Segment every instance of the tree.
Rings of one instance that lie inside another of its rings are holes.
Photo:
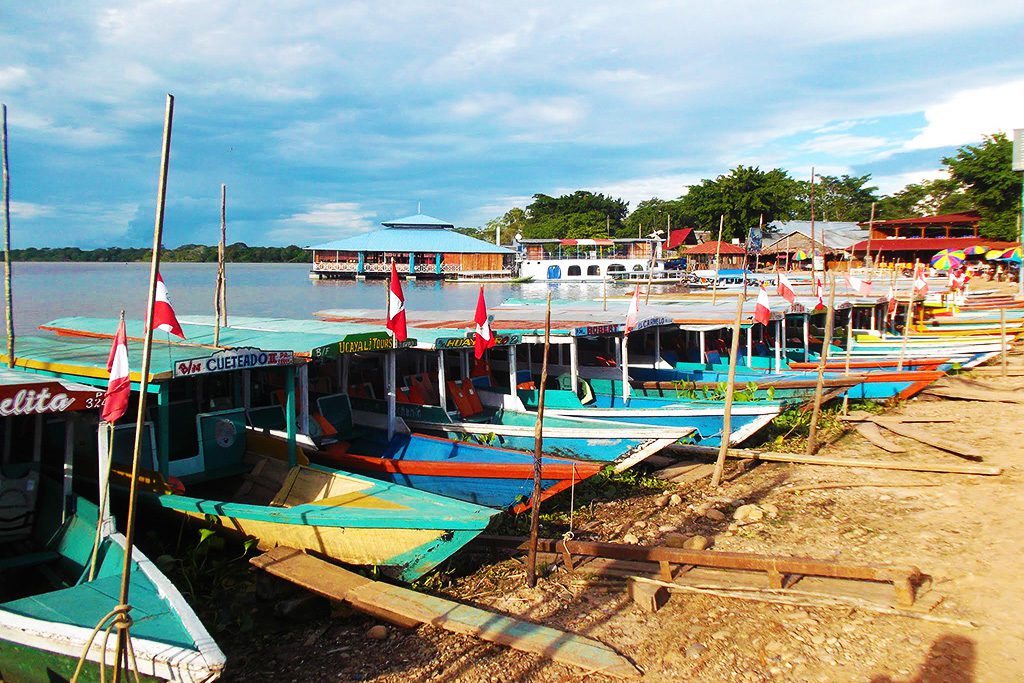
[[[690,186],[688,193],[682,199],[684,213],[692,217],[700,227],[716,235],[720,216],[724,216],[723,241],[735,237],[745,238],[749,228],[757,226],[762,217],[765,225],[774,220],[789,220],[794,216],[799,206],[797,199],[800,185],[783,170],[777,168],[764,173],[758,167],[745,167],[741,165],[731,171],[729,175],[721,175],[714,180],[702,180],[699,185]]]
[[[862,221],[869,219],[871,203],[877,200],[877,186],[867,186],[871,179],[871,174],[855,177],[844,174],[838,177],[823,175],[817,178],[814,190],[815,218],[824,221]],[[802,220],[810,220],[810,181],[799,181],[800,191],[798,198],[800,205],[795,217]]]
[[[963,186],[965,196],[981,216],[979,231],[983,236],[1013,240],[1017,237],[1016,220],[1020,212],[1020,177],[1011,169],[1012,143],[1003,132],[985,136],[981,145],[967,145],[959,148],[955,156],[943,158],[943,162],[949,169],[951,177]]]
[[[482,235],[479,235],[480,239],[492,239],[497,230],[499,237],[500,244],[510,244],[513,238],[517,232],[522,232],[526,226],[526,213],[522,208],[514,207],[500,217],[495,218],[490,220],[481,230]],[[483,235],[489,235],[489,237],[484,237]]]
[[[974,206],[967,195],[963,186],[957,181],[951,178],[940,178],[919,183],[911,183],[898,192],[880,199],[876,208],[876,218],[882,220],[941,214],[960,213],[976,210]]]
[[[664,239],[668,238],[668,224],[670,218],[672,230],[681,228],[693,222],[693,217],[687,214],[682,199],[678,199],[666,201],[656,198],[652,198],[640,202],[625,220],[624,229],[615,236],[634,237],[641,233],[643,237],[657,230],[665,230]]]
[[[541,194],[534,194],[534,200],[526,209],[523,230],[524,238],[555,239],[564,238],[571,227],[576,233],[585,232],[594,236],[605,236],[610,228],[613,234],[620,230],[628,210],[628,202],[583,190],[579,190],[573,193],[556,198]]]

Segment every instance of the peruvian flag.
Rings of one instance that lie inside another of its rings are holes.
[[[628,310],[625,323],[624,336],[629,334],[636,326],[639,312],[639,285],[637,285]]]
[[[847,274],[845,278],[848,288],[856,292],[862,296],[869,296],[871,288],[870,282],[865,281],[851,274]]]
[[[795,303],[796,295],[791,283],[787,277],[782,273],[778,273],[777,294],[791,304]]]
[[[108,359],[107,367],[109,374],[108,385],[101,414],[101,420],[112,424],[122,417],[126,410],[130,394],[130,376],[128,360],[127,343],[125,323],[122,317],[113,342]]]
[[[927,295],[929,289],[927,281],[925,277],[925,271],[919,265],[916,270],[913,285],[913,289],[914,293],[923,296]]]
[[[481,359],[486,350],[495,346],[495,339],[491,331],[486,308],[483,288],[481,285],[474,319],[475,323],[474,342],[474,354],[476,359]]]
[[[387,302],[387,315],[386,328],[390,330],[397,342],[405,341],[408,337],[407,332],[404,298],[394,261],[392,261],[390,281]]]
[[[153,315],[153,329],[173,334],[184,340],[186,338],[177,319],[168,297],[168,292],[161,275],[157,272],[157,279]]]
[[[888,296],[888,305],[887,314],[891,317],[895,313],[898,303],[894,286],[891,284],[889,289]]]
[[[814,310],[820,310],[825,308],[823,297],[823,287],[821,279],[816,279],[814,286],[814,293],[817,298],[817,302]]]
[[[771,313],[769,296],[764,285],[762,283],[757,299],[754,314],[754,320],[763,325],[767,326],[770,320]]]

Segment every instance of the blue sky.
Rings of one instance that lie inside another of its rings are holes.
[[[478,226],[539,192],[555,195],[581,188],[630,200],[679,197],[689,185],[742,164],[785,168],[798,178],[818,173],[871,173],[884,193],[937,174],[942,156],[991,132],[1024,126],[1024,5],[1019,0],[966,3],[961,0],[831,2],[515,2],[271,2],[150,1],[6,3],[0,24],[0,101],[7,104],[14,246],[142,246],[151,240],[165,92],[176,96],[165,244],[214,243],[218,235],[220,183],[228,184],[229,240],[265,245],[312,244],[375,228],[380,221],[422,211],[461,225]]]

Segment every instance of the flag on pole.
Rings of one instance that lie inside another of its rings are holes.
[[[476,325],[474,335],[474,355],[477,360],[481,359],[486,350],[495,346],[496,341],[491,331],[486,308],[483,288],[481,285],[479,293],[474,320]]]
[[[815,296],[817,297],[817,302],[814,310],[820,310],[826,308],[823,299],[823,285],[820,278],[815,280],[814,289]]]
[[[914,294],[919,294],[923,296],[927,295],[929,289],[925,274],[924,268],[919,265],[915,270],[913,289]]]
[[[123,317],[119,325],[109,354],[107,366],[109,377],[101,416],[101,420],[112,424],[122,417],[126,410],[130,395],[130,374],[128,360],[126,330]]]
[[[777,294],[791,304],[795,303],[796,295],[791,283],[784,273],[778,273]]]
[[[387,316],[386,327],[393,335],[397,343],[404,341],[408,338],[407,331],[404,298],[394,261],[392,259],[390,281],[387,302]]]
[[[639,311],[640,287],[641,286],[637,285],[628,310],[625,323],[624,336],[629,334],[635,327],[637,323]]]
[[[895,312],[898,304],[894,285],[890,284],[888,295],[888,303],[887,314],[890,318]]]
[[[846,283],[849,289],[854,291],[862,296],[866,296],[870,295],[871,286],[869,282],[862,280],[854,275],[848,273],[845,277]]]
[[[765,287],[762,283],[757,299],[754,314],[754,320],[762,325],[767,326],[770,320],[771,311],[769,297]]]
[[[161,275],[157,272],[157,279],[153,315],[153,329],[173,334],[184,340],[186,337],[177,319],[168,297],[168,291]]]

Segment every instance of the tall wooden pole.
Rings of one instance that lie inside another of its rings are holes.
[[[733,323],[731,345],[722,430],[721,443],[711,482],[712,488],[720,485],[724,469],[724,464],[730,443],[731,429],[731,415],[734,396],[734,390],[738,352],[744,302],[742,297],[737,297],[737,304],[735,316]]]
[[[815,170],[812,166],[811,173],[809,204],[810,210],[810,225],[812,273],[812,286],[816,279],[816,264],[815,253],[816,249],[815,230]]]
[[[846,340],[846,349],[844,367],[844,375],[850,375],[851,351],[852,353],[854,314],[855,308],[851,306],[848,320]],[[849,396],[849,388],[843,393],[843,400],[842,411],[844,415],[848,414]],[[872,315],[874,315],[874,310],[872,309]]]
[[[724,224],[724,213],[720,217],[720,223],[718,233],[718,238],[716,242],[715,267],[715,274],[713,284],[713,296],[712,300],[713,306],[717,301],[717,288],[720,269],[720,265],[719,263],[721,242]]]
[[[551,294],[549,290],[547,297],[544,340],[544,351],[539,389],[538,408],[534,435],[535,439],[534,450],[534,472],[533,491],[531,503],[531,513],[527,568],[527,582],[530,587],[534,587],[536,583],[536,564],[539,528],[539,521],[541,494],[541,485],[543,438],[543,423],[545,403],[545,389],[548,373],[548,357],[550,346],[551,306]]]
[[[219,247],[220,277],[220,308],[222,319],[222,323],[224,327],[228,327],[228,319],[226,295],[226,184],[222,184],[221,189],[221,231]]]
[[[826,321],[818,367],[812,416],[806,452],[809,456],[817,452],[817,425],[821,410],[825,368],[827,363],[829,347],[831,343],[835,311],[834,306],[836,285],[835,277],[831,277],[830,284],[829,300],[826,315]]]
[[[0,104],[0,146],[2,146],[2,174],[3,196],[4,230],[4,264],[7,352],[8,366],[13,368],[15,364],[14,343],[12,288],[12,271],[10,255],[10,231],[9,173],[8,152],[7,121],[7,111],[6,104]]]
[[[119,599],[121,609],[126,609],[128,604],[134,536],[138,475],[141,447],[146,417],[146,403],[152,344],[152,328],[150,324],[146,330],[140,371],[138,409],[135,428],[131,478],[125,525],[125,549]],[[160,261],[160,249],[162,241],[167,178],[169,163],[174,97],[169,94],[167,96],[153,240],[146,320],[153,321],[156,285]],[[129,635],[126,627],[118,627],[117,662],[114,673],[115,683],[120,679],[122,659],[127,664],[128,639]]]
[[[1001,362],[1002,376],[1007,377],[1007,358],[1008,350],[1006,336],[1006,308],[1001,306],[1000,311],[1001,352]]]
[[[875,265],[873,261],[871,261],[871,245],[873,229],[873,225],[875,220],[876,202],[872,202],[869,223],[869,235],[867,243],[866,260],[871,262],[871,273],[870,277],[872,280],[875,269]]]
[[[912,312],[916,289],[915,286],[918,268],[918,260],[915,259],[914,267],[908,296],[901,347],[898,361],[897,372],[903,372],[904,362],[907,350],[910,333],[910,328],[913,322],[913,317]]]

